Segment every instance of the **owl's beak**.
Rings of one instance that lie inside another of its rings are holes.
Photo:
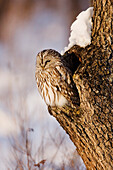
[[[42,69],[44,69],[44,65],[41,63],[39,64]]]
[[[44,65],[41,65],[41,68],[44,69]]]

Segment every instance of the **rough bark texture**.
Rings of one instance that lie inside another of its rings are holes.
[[[69,134],[70,138],[77,148],[78,152],[82,158],[88,170],[89,169],[102,169],[109,170],[113,169],[113,151],[112,147],[113,133],[113,51],[113,27],[113,4],[112,0],[94,0],[93,2],[94,10],[93,21],[92,36],[92,40],[91,44],[85,48],[81,48],[78,46],[73,46],[68,52],[65,56],[69,55],[74,54],[79,58],[79,65],[73,76],[73,78],[78,90],[80,99],[80,107],[78,111],[74,110],[67,107],[61,108],[54,108],[49,107],[49,111],[58,121],[65,131]]]

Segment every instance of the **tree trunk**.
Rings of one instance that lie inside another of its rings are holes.
[[[113,4],[112,0],[93,0],[94,12],[93,18],[92,37],[92,41],[90,45],[85,48],[82,48],[76,45],[71,48],[68,52],[70,56],[73,52],[77,57],[78,55],[81,62],[79,62],[77,70],[74,72],[73,79],[75,83],[79,93],[80,101],[80,107],[79,111],[71,111],[67,108],[56,108],[54,109],[49,107],[49,111],[58,121],[65,131],[69,134],[70,138],[77,148],[78,152],[82,158],[85,164],[87,169],[102,169],[109,170],[113,169],[113,151],[112,147],[113,129],[113,51],[112,53],[113,47]]]

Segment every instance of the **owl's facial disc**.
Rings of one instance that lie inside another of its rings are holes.
[[[46,49],[48,50],[44,50],[38,53],[37,58],[37,64],[39,69],[43,69],[52,68],[55,66],[56,63],[57,65],[60,60],[60,53],[57,52],[57,51],[50,49]]]

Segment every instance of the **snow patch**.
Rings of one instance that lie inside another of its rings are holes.
[[[77,19],[72,23],[71,28],[71,32],[70,34],[68,47],[65,47],[63,52],[62,53],[62,54],[68,50],[74,45],[78,45],[82,47],[84,47],[90,44],[91,42],[91,35],[92,21],[93,11],[93,7],[89,7],[86,11],[82,11],[77,17]]]

